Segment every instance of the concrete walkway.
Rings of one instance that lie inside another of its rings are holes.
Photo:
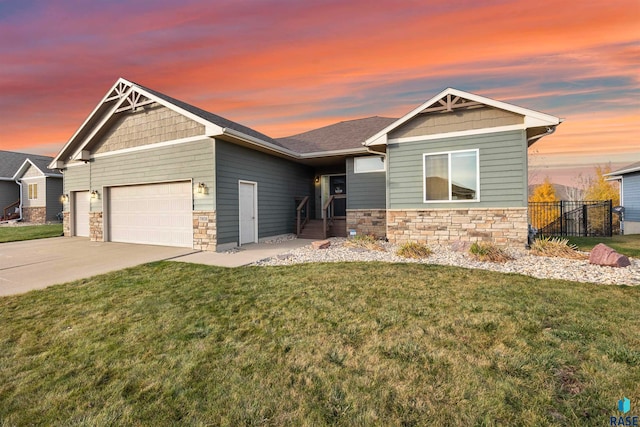
[[[236,267],[248,264],[310,244],[311,240],[297,239],[276,243],[261,243],[244,245],[236,250],[222,253],[201,252],[188,248],[181,248],[108,242],[91,242],[88,238],[72,237],[52,238],[0,244],[0,296],[17,294],[44,288],[48,286],[85,278],[150,262],[164,260],[212,265],[226,267]]]
[[[293,239],[275,243],[255,243],[243,245],[242,247],[230,251],[218,253],[210,252],[198,252],[174,258],[171,261],[194,263],[217,266],[228,267],[237,267],[249,264],[267,258],[279,255],[304,246],[310,245],[313,240],[307,239]]]

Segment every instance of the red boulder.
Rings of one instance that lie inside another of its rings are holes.
[[[593,248],[589,257],[589,262],[592,264],[615,267],[626,267],[630,265],[630,262],[627,256],[620,254],[613,249],[604,244],[600,243]]]

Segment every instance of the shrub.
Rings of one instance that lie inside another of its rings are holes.
[[[555,257],[559,257],[573,259],[583,259],[587,257],[578,251],[577,246],[569,243],[568,239],[565,239],[557,237],[540,237],[535,239],[531,247],[531,253],[540,256]]]
[[[419,259],[426,258],[432,254],[432,251],[425,244],[413,242],[407,242],[400,246],[396,253],[399,256],[407,258]]]
[[[351,238],[345,242],[345,246],[350,247],[355,247],[364,248],[370,250],[384,251],[384,249],[380,242],[375,236],[371,235],[363,235],[356,235]]]
[[[505,262],[512,259],[504,250],[490,243],[479,243],[475,242],[470,246],[469,252],[472,257],[480,261],[499,262]]]

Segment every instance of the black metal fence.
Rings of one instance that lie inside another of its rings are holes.
[[[528,206],[529,224],[536,229],[538,234],[549,236],[613,236],[612,199],[603,201],[570,201],[548,202],[529,202]]]

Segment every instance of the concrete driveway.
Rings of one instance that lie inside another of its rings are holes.
[[[72,237],[61,237],[0,244],[0,296],[16,294],[53,285],[138,265],[144,263],[175,258],[196,252],[193,249],[119,243],[90,242],[88,238]]]

